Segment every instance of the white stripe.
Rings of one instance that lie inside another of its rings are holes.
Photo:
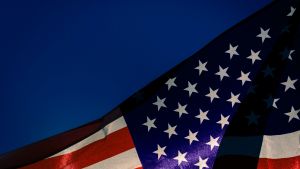
[[[98,140],[102,139],[108,135],[127,126],[125,120],[123,116],[110,123],[102,129],[90,136],[79,142],[64,150],[52,156],[53,157],[61,155],[75,151],[84,147],[87,145],[92,143]]]
[[[260,158],[268,158],[273,159],[286,158],[298,156],[300,155],[300,130],[295,132],[281,135],[265,136],[264,136],[261,150],[260,154]]]
[[[138,156],[135,148],[133,148],[117,155],[99,162],[89,166],[84,169],[132,169],[137,168],[142,166]]]

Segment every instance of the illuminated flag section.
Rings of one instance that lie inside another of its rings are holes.
[[[113,168],[131,168],[136,169],[141,167],[141,164],[125,121],[123,117],[121,116],[107,125],[102,129],[81,141],[54,155],[50,157],[28,166],[21,167],[25,169],[28,168],[32,169],[34,168],[38,169],[45,168],[87,168],[89,169],[104,168],[108,169]]]
[[[199,51],[154,81],[125,101],[114,110],[101,119],[89,124],[4,155],[0,157],[0,164],[6,168],[18,167],[31,169],[50,168],[75,168],[127,169],[138,168],[152,169],[195,168],[201,169],[210,168],[248,168],[271,169],[283,168],[298,169],[300,165],[300,95],[299,91],[300,85],[300,38],[299,19],[297,11],[297,2],[281,0],[273,2],[260,11],[228,30]]]

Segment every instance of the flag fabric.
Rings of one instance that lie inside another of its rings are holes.
[[[53,137],[13,152],[0,156],[0,164],[1,168],[71,168],[127,169],[138,168],[160,169],[177,168],[244,168],[277,169],[285,168],[300,169],[300,95],[299,91],[300,63],[299,53],[300,47],[299,15],[296,10],[298,1],[290,0],[282,0],[273,2],[260,11],[241,22],[218,37],[202,49],[144,88],[124,102],[116,109],[101,119],[90,124]]]
[[[34,168],[38,169],[43,168],[91,168],[89,169],[98,168],[129,168],[136,169],[142,167],[136,151],[133,141],[131,137],[125,121],[123,117],[119,117],[107,125],[102,129],[85,139],[50,157],[32,165],[27,166],[21,168]]]

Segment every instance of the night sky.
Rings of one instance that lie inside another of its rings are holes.
[[[128,97],[154,79],[194,53],[221,33],[269,3],[272,0],[248,0],[244,1],[240,0],[171,0],[167,1],[155,0],[97,0],[33,1],[35,0],[21,1],[12,0],[0,2],[0,125],[1,132],[0,143],[0,154],[81,125],[99,118],[122,102]]]

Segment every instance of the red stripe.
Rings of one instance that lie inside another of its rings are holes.
[[[85,125],[54,136],[32,144],[8,153],[0,155],[0,168],[16,168],[22,166],[24,166],[43,159],[48,157],[58,152],[63,150],[72,145],[82,140],[103,128],[104,127],[111,122],[122,116],[122,113],[119,108],[117,108],[100,119]]]
[[[296,157],[285,158],[279,159],[271,159],[263,158],[259,159],[259,160],[258,164],[257,169],[300,169],[300,156],[296,156]]]
[[[46,169],[50,168],[54,169],[63,168],[71,168],[73,169],[82,168],[93,164],[111,157],[121,153],[132,148],[134,148],[134,144],[130,135],[129,131],[127,127],[124,128],[110,134],[105,138],[92,143],[88,145],[83,148],[73,152],[59,156],[42,160],[29,166],[23,167],[23,169]]]

